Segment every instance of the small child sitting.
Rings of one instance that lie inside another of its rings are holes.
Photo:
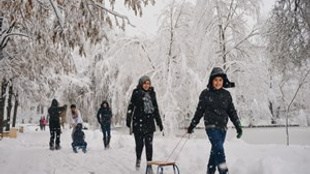
[[[83,124],[79,123],[76,125],[76,129],[74,133],[73,134],[73,138],[72,147],[74,152],[77,153],[77,148],[83,149],[81,150],[85,153],[86,153],[87,143],[85,141],[85,135],[83,131],[82,130],[82,125]]]

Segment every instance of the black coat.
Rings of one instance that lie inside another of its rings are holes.
[[[112,113],[111,108],[108,108],[100,107],[99,111],[98,109],[97,118],[99,123],[104,125],[109,124],[111,124]]]
[[[126,123],[126,125],[130,128],[132,123],[133,133],[152,133],[156,130],[155,127],[155,123],[154,119],[159,127],[162,127],[162,121],[159,113],[158,106],[156,98],[156,94],[153,88],[151,87],[148,91],[144,91],[142,88],[138,88],[134,89],[128,108]],[[151,100],[154,108],[154,112],[151,114],[146,114],[144,111],[144,103],[143,99],[146,92],[150,93]]]
[[[194,129],[199,122],[202,117],[204,116],[204,123],[206,128],[211,127],[216,127],[226,129],[227,127],[228,117],[232,121],[235,126],[238,125],[239,121],[235,108],[233,104],[232,99],[230,92],[222,88],[218,90],[212,89],[207,89],[203,90],[201,94],[200,93],[199,101],[194,117],[191,122],[189,129],[190,130]]]
[[[53,99],[51,107],[48,109],[49,117],[49,123],[50,127],[59,127],[60,123],[59,121],[60,121],[59,117],[61,112],[64,112],[66,110],[67,106],[65,105],[61,107],[58,107],[58,101],[54,99]]]
[[[81,146],[85,145],[85,136],[84,132],[80,129],[77,129],[73,134],[73,141],[72,145],[75,146]]]

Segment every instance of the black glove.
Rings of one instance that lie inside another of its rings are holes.
[[[240,122],[238,122],[235,127],[236,127],[237,135],[238,140],[242,135],[243,131],[242,132],[242,127]]]
[[[126,122],[126,126],[129,128],[131,127],[130,122]]]
[[[159,126],[158,124],[160,131],[163,131],[163,125],[161,123]]]
[[[187,129],[187,133],[191,134],[192,132],[193,134],[193,130],[194,128],[191,124]]]

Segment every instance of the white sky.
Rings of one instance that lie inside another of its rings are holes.
[[[145,34],[148,36],[154,36],[157,31],[158,27],[158,18],[161,13],[161,12],[165,6],[170,2],[173,0],[156,0],[156,2],[155,6],[149,5],[148,6],[143,8],[143,13],[144,13],[142,17],[136,16],[135,16],[133,11],[128,9],[127,7],[124,7],[124,4],[119,2],[116,3],[115,10],[124,15],[128,16],[132,24],[136,26],[135,28],[129,26],[126,28],[126,32],[130,35],[135,36],[133,35],[138,35]],[[271,10],[276,0],[262,0],[261,13],[261,17],[266,18]],[[184,1],[182,0],[175,0],[178,1]],[[192,0],[190,1],[194,1],[196,0]]]
[[[117,11],[124,15],[128,16],[130,20],[131,23],[137,27],[132,27],[130,26],[126,27],[126,32],[131,35],[138,35],[145,34],[151,36],[155,34],[158,28],[158,22],[157,20],[160,14],[161,14],[161,10],[167,5],[170,0],[164,1],[157,0],[155,5],[154,6],[150,5],[143,7],[143,15],[142,17],[138,16],[135,16],[133,11],[128,9],[127,7],[124,7],[123,3],[117,4],[116,3],[115,11]]]

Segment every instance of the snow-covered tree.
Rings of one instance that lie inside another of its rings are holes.
[[[223,67],[231,81],[236,82],[236,88],[231,90],[237,106],[238,112],[242,120],[245,125],[259,124],[259,120],[270,120],[271,116],[268,107],[268,95],[253,95],[253,93],[258,94],[262,93],[268,89],[268,76],[263,76],[264,78],[257,74],[264,74],[269,71],[263,68],[266,62],[263,61],[263,57],[261,43],[259,40],[259,26],[255,24],[259,21],[260,1],[228,0],[217,0],[213,1],[205,0],[198,0],[195,9],[195,18],[194,22],[195,40],[196,49],[194,51],[198,72],[206,86],[208,77],[213,67],[218,66]]]
[[[193,25],[192,21],[193,15],[193,4],[185,1],[178,2],[174,0],[175,1],[171,1],[162,13],[159,19],[161,23],[157,38],[153,44],[158,46],[154,50],[153,57],[156,58],[156,69],[152,74],[152,75],[157,87],[158,94],[160,94],[158,98],[165,126],[168,133],[173,133],[180,126],[185,126],[184,120],[190,116],[193,111],[190,109],[192,101],[191,94],[198,92],[195,90],[189,90],[193,84],[196,84],[195,79],[196,75],[192,69],[193,55],[193,38],[191,30]]]
[[[71,88],[72,84],[76,84],[73,79],[78,79],[77,72],[81,70],[76,68],[74,51],[78,50],[79,56],[84,56],[85,60],[88,58],[95,60],[85,52],[94,52],[85,49],[92,49],[91,45],[101,45],[105,50],[109,39],[109,32],[119,28],[124,30],[127,25],[133,26],[130,22],[128,17],[114,10],[115,1],[93,0],[88,1],[84,0],[73,1],[55,0],[49,0],[37,1],[33,0],[17,1],[4,0],[0,2],[1,13],[0,14],[2,20],[9,24],[14,22],[14,26],[9,30],[26,37],[16,37],[1,35],[2,41],[4,40],[5,50],[1,45],[1,59],[0,66],[1,76],[13,80],[15,90],[18,91],[21,104],[29,108],[32,103],[37,104],[39,103],[48,106],[51,98],[60,98],[65,94],[59,91],[64,91],[68,98],[62,100],[63,103],[70,101],[79,101],[78,97],[81,95],[81,87],[84,91],[83,96],[89,96],[92,92],[90,86],[89,79],[84,81],[76,88]],[[137,14],[142,15],[143,5],[154,4],[155,0],[126,0],[125,5]]]
[[[267,33],[268,49],[270,60],[270,65],[273,67],[271,72],[274,77],[272,81],[273,91],[277,94],[277,98],[274,101],[274,112],[278,118],[285,115],[284,113],[287,112],[290,101],[296,97],[296,101],[291,107],[291,112],[290,116],[298,115],[300,110],[308,110],[305,112],[309,112],[309,108],[307,106],[309,101],[307,99],[310,94],[306,89],[310,85],[306,83],[308,79],[304,79],[309,69],[310,53],[310,45],[309,41],[310,33],[310,5],[309,1],[301,0],[296,1],[294,0],[281,0],[276,2],[271,16],[268,21]],[[304,88],[300,88],[300,92],[304,95],[298,95],[294,97],[294,93],[300,84],[304,84]],[[290,117],[292,121],[296,121],[297,117]],[[303,124],[299,122],[298,124]]]

